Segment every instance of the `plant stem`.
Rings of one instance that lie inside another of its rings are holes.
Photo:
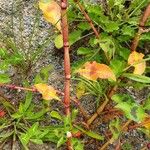
[[[95,34],[97,39],[99,39],[99,34],[96,28],[95,28],[93,23],[91,19],[87,13],[86,12],[83,6],[78,0],[74,0],[75,4],[76,2],[78,6],[79,6],[80,10],[83,14],[85,18],[88,22]]]
[[[62,33],[63,39],[64,55],[64,62],[65,78],[64,97],[64,101],[66,116],[70,116],[70,77],[71,79],[70,63],[69,46],[69,39],[68,35],[69,37],[68,26],[67,13],[67,4],[68,6],[67,0],[61,0],[61,17]],[[68,150],[72,150],[71,137],[69,137],[67,141],[67,148]]]
[[[30,88],[22,87],[14,85],[8,84],[0,84],[0,87],[5,87],[16,90],[22,90],[27,91],[36,92],[38,91],[34,88]]]
[[[149,4],[144,12],[142,17],[141,18],[139,25],[138,31],[135,36],[132,43],[131,47],[131,51],[136,51],[138,45],[140,40],[141,34],[143,33],[144,29],[143,29],[148,19],[149,16],[150,18],[150,4]]]
[[[111,98],[116,91],[118,87],[118,84],[114,86],[109,93],[107,97],[103,103],[103,104],[100,105],[96,111],[89,119],[87,122],[88,125],[90,125],[98,116],[104,109],[108,102],[109,102],[109,98],[110,100]],[[120,79],[117,81],[120,82]]]

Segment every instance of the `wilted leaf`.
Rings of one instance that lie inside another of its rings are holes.
[[[105,79],[111,79],[115,81],[116,81],[116,78],[113,72],[110,68],[110,67],[104,64],[100,64],[94,61],[95,62],[88,62],[84,64],[82,68],[80,68],[77,72],[84,77],[90,80],[94,80],[94,81],[98,79],[98,78]]]
[[[60,7],[55,1],[51,0],[45,0],[47,1],[43,0],[40,0],[39,3],[39,7],[42,11],[45,19],[49,22],[56,26],[56,27],[60,32],[61,30],[61,26],[60,22],[61,14],[61,9]]]
[[[43,98],[43,99],[48,100],[57,99],[55,100],[60,100],[57,95],[57,93],[55,89],[51,86],[46,85],[48,84],[38,83],[40,84],[36,84],[34,85],[37,90],[42,94]]]
[[[144,72],[146,67],[146,63],[147,62],[143,61],[144,54],[136,52],[137,51],[133,51],[129,56],[128,60],[128,64],[134,67],[134,72],[132,73],[142,75]]]

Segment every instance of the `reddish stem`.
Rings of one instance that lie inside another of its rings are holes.
[[[33,88],[29,88],[23,87],[18,86],[9,84],[0,84],[0,87],[5,87],[16,90],[21,90],[34,92],[38,92],[37,89]]]
[[[69,46],[69,40],[68,33],[69,35],[68,29],[67,12],[67,4],[68,6],[67,0],[61,0],[61,17],[62,33],[63,39],[64,55],[64,63],[65,77],[64,94],[64,99],[65,111],[67,116],[70,116],[70,77],[71,79],[70,63]],[[68,138],[67,143],[67,148],[68,150],[72,150],[73,149],[71,143],[71,138],[72,137]]]
[[[83,14],[85,18],[88,22],[95,34],[97,39],[99,39],[99,34],[96,28],[95,28],[93,23],[91,19],[87,13],[86,12],[84,8],[81,3],[77,0],[74,0],[74,2],[76,2],[80,9],[80,10]]]
[[[139,43],[141,34],[143,33],[143,29],[147,21],[149,16],[150,16],[150,4],[149,4],[144,12],[139,24],[139,28],[138,31],[135,36],[132,43],[131,47],[131,51],[136,51],[137,47]]]

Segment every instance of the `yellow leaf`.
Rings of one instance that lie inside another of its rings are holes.
[[[77,72],[84,77],[90,80],[94,80],[94,81],[98,79],[98,78],[105,79],[111,79],[115,81],[116,81],[116,79],[115,75],[109,66],[108,66],[104,64],[100,64],[94,61],[95,62],[88,62],[84,64],[82,68],[80,68]]]
[[[134,67],[134,72],[132,73],[136,74],[141,75],[144,73],[146,67],[146,63],[147,62],[143,61],[144,54],[136,52],[137,51],[133,51],[129,56],[128,60],[128,64]]]
[[[150,129],[150,117],[148,117],[140,124],[143,126],[148,129]]]
[[[48,100],[57,99],[55,100],[60,100],[57,95],[57,91],[51,86],[46,85],[48,84],[38,83],[40,84],[36,84],[34,85],[35,87],[38,91],[38,92],[42,94],[43,99]]]
[[[55,26],[56,26],[56,27],[61,33],[61,25],[60,21],[61,17],[61,9],[59,5],[54,1],[53,0],[49,0],[45,1],[41,0],[39,2],[39,7],[42,11],[45,19],[46,20],[51,23]]]

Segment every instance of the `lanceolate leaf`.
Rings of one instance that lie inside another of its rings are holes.
[[[60,20],[61,16],[61,9],[60,7],[55,1],[51,0],[45,0],[47,1],[43,0],[40,0],[39,3],[39,7],[42,11],[45,19],[49,22],[56,26],[56,27],[60,32],[61,30]]]
[[[57,95],[57,93],[55,89],[51,86],[46,85],[48,84],[38,83],[40,84],[36,84],[34,85],[37,90],[42,94],[43,98],[43,99],[48,100],[57,99],[55,100],[60,100]]]
[[[113,72],[110,68],[110,67],[104,64],[100,64],[94,61],[95,62],[88,62],[84,64],[82,68],[80,68],[77,72],[84,77],[90,80],[94,80],[94,81],[98,79],[98,78],[105,79],[111,79],[115,81],[116,81],[116,78]]]
[[[145,76],[141,75],[128,73],[124,73],[123,76],[135,81],[143,83],[150,83],[150,77]]]

